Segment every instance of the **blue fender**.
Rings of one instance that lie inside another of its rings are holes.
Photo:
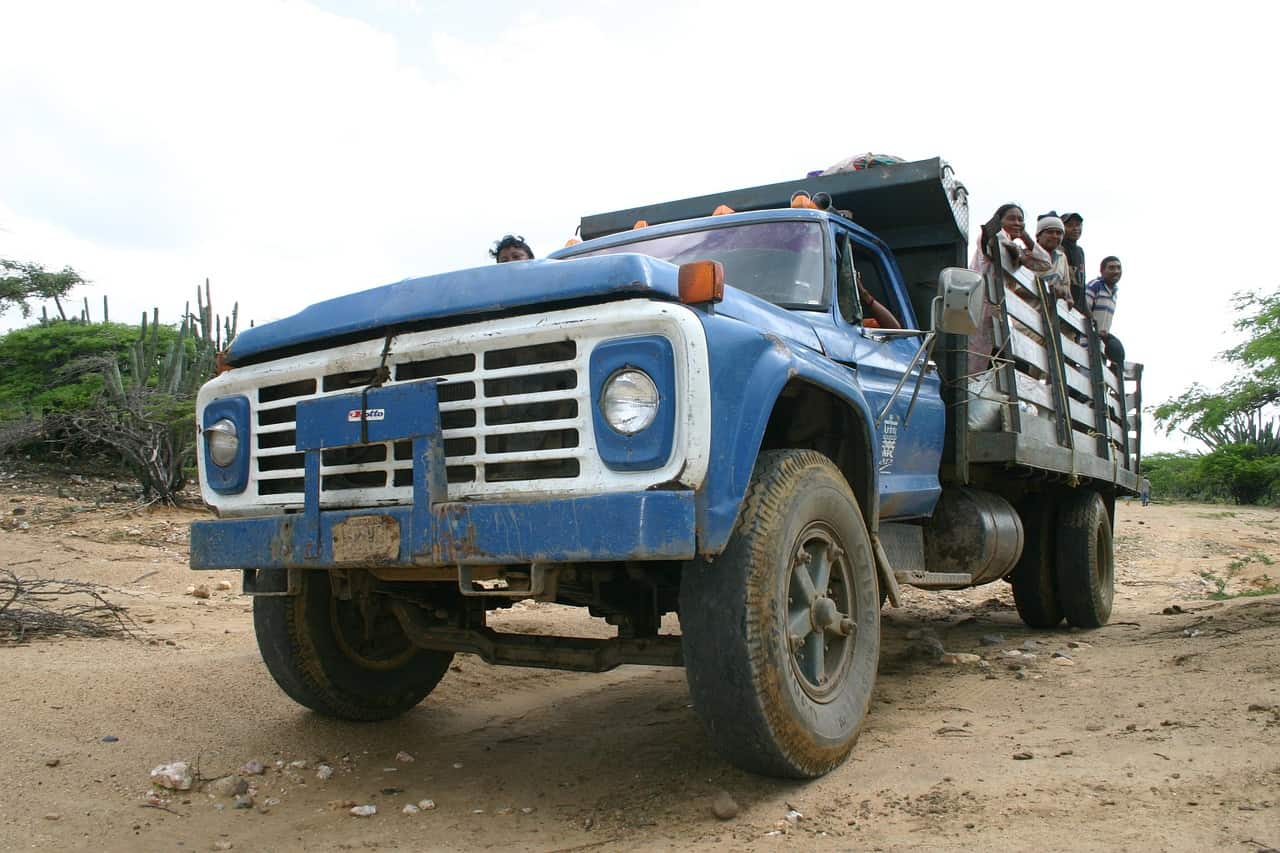
[[[878,511],[876,447],[872,426],[875,416],[850,370],[815,352],[729,317],[700,314],[708,342],[711,397],[711,455],[705,479],[695,498],[699,553],[707,557],[720,553],[726,546],[735,525],[771,415],[780,394],[788,383],[798,379],[830,392],[849,406],[867,452],[865,460],[869,486],[864,493],[854,490],[871,530]]]

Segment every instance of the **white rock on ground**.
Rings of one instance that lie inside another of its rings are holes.
[[[352,816],[359,817],[370,817],[376,815],[378,808],[374,805],[358,805],[351,808],[349,812]]]
[[[949,652],[943,654],[940,659],[941,663],[949,665],[975,665],[982,661],[979,655],[968,653],[955,653]]]
[[[155,784],[168,789],[185,791],[191,789],[193,782],[192,772],[187,762],[183,761],[177,761],[157,766],[150,773],[151,781]]]

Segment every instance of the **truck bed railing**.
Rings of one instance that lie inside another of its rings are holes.
[[[970,339],[970,368],[962,380],[968,383],[969,462],[1011,462],[1059,471],[1074,477],[1087,477],[1135,490],[1141,457],[1141,364],[1129,362],[1119,371],[1104,358],[1102,342],[1091,322],[1077,309],[1049,296],[1037,278],[1024,269],[1004,266],[1003,271],[993,266],[986,278],[987,295],[992,303],[982,329]]]

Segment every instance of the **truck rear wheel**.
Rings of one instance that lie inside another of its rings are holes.
[[[1114,594],[1114,561],[1111,519],[1101,496],[1091,491],[1077,491],[1064,496],[1059,511],[1059,527],[1056,546],[1056,571],[1058,598],[1064,615],[1070,624],[1079,628],[1097,628],[1106,624],[1111,614]]]
[[[347,720],[366,721],[390,719],[416,706],[440,682],[454,654],[421,650],[411,643],[390,611],[375,596],[363,610],[356,600],[341,600],[334,595],[326,572],[305,570],[300,577],[301,590],[294,596],[261,596],[254,599],[254,626],[261,655],[271,675],[288,696],[300,704],[321,714]]]
[[[1055,627],[1062,621],[1063,615],[1058,599],[1055,576],[1056,503],[1050,495],[1035,495],[1023,502],[1018,509],[1024,528],[1024,548],[1010,579],[1018,613],[1024,623],[1033,628],[1046,629]]]
[[[871,698],[879,656],[879,599],[870,540],[855,498],[846,480],[828,458],[812,451],[788,450],[761,453],[734,533],[725,551],[712,562],[696,561],[685,566],[680,591],[680,614],[686,672],[694,707],[703,720],[716,749],[731,762],[752,773],[793,778],[815,778],[838,766],[852,749]]]

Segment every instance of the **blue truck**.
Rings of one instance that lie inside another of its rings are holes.
[[[224,370],[200,390],[197,415],[202,493],[219,517],[191,526],[191,568],[242,571],[263,662],[286,695],[315,712],[349,720],[383,720],[410,710],[436,686],[459,651],[496,664],[601,671],[623,664],[684,666],[694,707],[717,751],[747,771],[800,779],[824,774],[847,758],[868,709],[880,654],[880,608],[898,602],[901,585],[948,590],[1008,579],[1022,620],[1036,628],[1101,626],[1110,616],[1114,578],[1112,535],[1115,500],[1137,490],[1141,366],[1107,364],[1092,326],[1020,270],[1001,263],[984,276],[963,269],[969,237],[966,190],[945,162],[933,159],[787,182],[583,217],[580,241],[549,257],[412,279],[333,299],[239,334],[225,354]],[[583,607],[618,629],[609,639],[516,634],[491,628],[486,616],[525,598]],[[862,289],[897,315],[899,330],[863,317]],[[679,634],[662,631],[662,616],[678,614]],[[792,205],[797,190],[822,204]]]

